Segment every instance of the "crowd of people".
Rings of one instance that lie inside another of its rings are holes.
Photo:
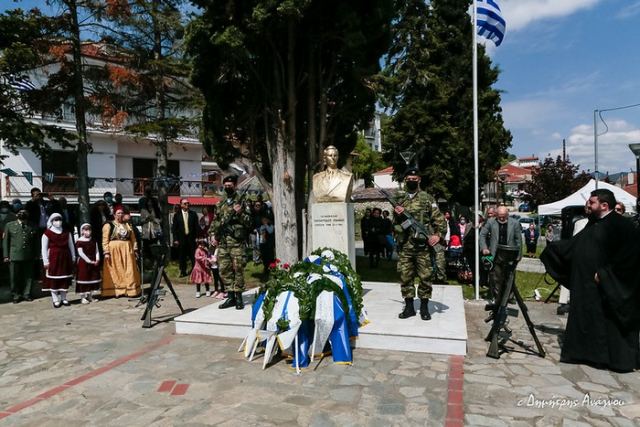
[[[12,301],[16,303],[33,300],[34,281],[41,280],[43,292],[50,292],[53,308],[71,305],[67,296],[75,281],[75,290],[82,304],[89,304],[98,297],[138,297],[141,293],[142,271],[153,266],[152,246],[164,241],[160,205],[148,186],[138,202],[139,220],[138,227],[131,222],[131,210],[123,201],[122,195],[106,192],[101,199],[91,205],[88,223],[78,224],[76,212],[68,206],[64,197],[53,198],[35,187],[31,191],[31,199],[23,206],[19,200],[0,202],[0,229],[3,266],[9,276]],[[178,263],[181,277],[186,277],[196,288],[196,298],[202,297],[201,286],[205,288],[205,296],[226,299],[224,274],[220,270],[220,254],[227,248],[219,248],[220,242],[227,240],[214,234],[218,208],[225,205],[226,200],[217,205],[203,207],[200,217],[191,209],[188,199],[182,199],[171,217],[172,255]],[[266,274],[275,257],[275,242],[272,210],[260,197],[255,201],[242,201],[250,220],[243,243],[252,248],[254,262],[262,264]],[[215,290],[210,291],[211,282]]]

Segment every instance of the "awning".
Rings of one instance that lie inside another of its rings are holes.
[[[196,206],[206,206],[213,205],[217,204],[220,199],[217,197],[209,196],[211,197],[202,197],[188,196],[184,197],[178,196],[168,196],[168,203],[172,205],[179,204],[182,199],[187,199],[191,205]]]

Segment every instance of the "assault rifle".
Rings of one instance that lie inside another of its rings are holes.
[[[220,226],[220,236],[216,236],[216,239],[220,240],[224,237],[231,236],[233,235],[233,230],[230,221],[233,216],[234,215],[230,215]],[[226,202],[228,205],[232,205],[239,204],[244,208],[245,197],[247,194],[249,187],[250,186],[246,186],[240,195],[238,201],[228,199]]]
[[[400,224],[404,231],[410,231],[412,239],[418,243],[420,247],[426,247],[429,238],[433,233],[429,229],[406,210],[402,214],[403,220]],[[384,189],[376,185],[377,187],[394,209],[398,206],[403,206],[400,204],[396,203],[388,192]]]

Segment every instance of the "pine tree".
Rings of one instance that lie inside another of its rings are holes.
[[[327,144],[337,145],[343,162],[356,143],[358,127],[362,128],[373,117],[375,94],[369,80],[379,71],[379,59],[386,49],[392,13],[391,0],[360,1],[319,0],[249,1],[245,2],[198,0],[197,4],[203,9],[202,17],[193,22],[189,31],[189,50],[194,59],[194,84],[201,89],[206,101],[203,117],[205,148],[223,162],[240,155],[250,156],[261,172],[263,182],[270,181],[269,192],[274,205],[278,258],[288,262],[296,261],[301,253],[302,227],[298,227],[305,200],[305,184],[319,165],[320,152]]]
[[[474,199],[473,176],[472,59],[472,25],[468,12],[470,0],[432,0],[428,5],[419,0],[397,1],[398,16],[394,23],[394,40],[387,59],[387,65],[380,80],[383,103],[393,115],[386,137],[386,159],[394,163],[396,174],[401,175],[406,165],[397,153],[410,148],[417,154],[416,161],[423,174],[423,184],[438,197],[445,197],[464,204],[472,204]],[[481,183],[486,182],[498,167],[511,141],[511,134],[505,129],[501,114],[499,91],[491,87],[497,80],[500,71],[492,65],[483,47],[479,46],[478,74]]]
[[[167,240],[169,235],[169,218],[168,187],[173,178],[168,176],[169,147],[173,144],[179,144],[180,137],[193,135],[198,128],[201,99],[197,90],[189,84],[190,66],[184,58],[183,39],[186,17],[181,8],[186,3],[182,0],[141,0],[133,2],[112,0],[100,16],[104,21],[102,35],[108,41],[120,49],[119,64],[109,65],[105,71],[113,85],[100,94],[101,102],[109,106],[114,117],[122,117],[126,123],[125,129],[152,143],[156,148],[156,180],[162,216],[163,234]]]

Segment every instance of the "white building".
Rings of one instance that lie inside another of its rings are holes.
[[[376,112],[373,119],[370,123],[368,128],[362,132],[364,137],[366,141],[373,151],[382,152],[382,144],[381,121],[380,114]]]
[[[88,141],[93,148],[88,157],[88,170],[91,202],[100,199],[106,191],[123,194],[124,203],[135,203],[143,193],[145,186],[152,183],[152,179],[156,172],[156,149],[150,141],[126,134],[122,129],[107,125],[98,117],[87,116],[87,125]],[[59,196],[64,195],[70,203],[77,203],[77,157],[73,148],[62,148],[52,143],[53,153],[45,159],[40,159],[27,149],[19,149],[17,156],[9,152],[4,148],[4,141],[0,141],[0,155],[6,156],[0,174],[0,198],[29,200],[31,187],[38,187],[44,192]],[[184,137],[171,144],[168,168],[168,175],[178,178],[168,182],[169,194],[175,196],[204,196],[214,187],[213,180],[204,174],[202,165],[203,149],[197,138]],[[68,107],[62,109],[58,118],[32,118],[33,122],[55,125],[75,133],[75,119],[72,109]],[[95,44],[91,44],[92,52],[85,61],[96,61]],[[37,75],[33,80],[38,81]]]

